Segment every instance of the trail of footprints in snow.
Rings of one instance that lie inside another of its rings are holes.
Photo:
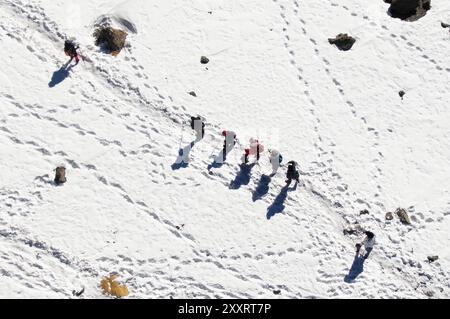
[[[320,171],[312,174],[310,173],[306,175],[317,175],[323,177],[324,172],[330,175],[329,179],[332,180],[336,179],[340,180],[341,176],[332,170],[331,166],[333,159],[328,152],[326,152],[320,144],[315,146],[320,150],[319,157],[329,157],[326,161],[330,164],[330,168],[323,167],[323,163],[314,163]],[[294,66],[298,73],[298,79],[302,82],[305,87],[309,87],[309,83],[304,77],[302,68],[298,66],[295,60],[295,51],[290,48],[288,31],[287,27],[283,28],[285,42],[284,45],[291,57],[291,64]],[[340,195],[348,190],[348,185],[344,184],[335,185],[335,190],[329,198],[340,199],[340,202],[344,201]],[[280,15],[285,23],[286,26],[290,26],[291,24],[288,20],[286,14],[286,9],[283,4],[279,4],[281,11]],[[319,134],[317,125],[320,124],[320,118],[315,114],[314,107],[310,107],[310,112],[316,119],[317,124],[315,128],[319,141],[322,142],[322,139]],[[304,92],[307,95],[312,105],[316,107],[316,103],[308,90]],[[326,200],[336,207],[342,207],[338,200],[334,202],[330,199]],[[294,2],[295,6],[294,12],[297,16],[299,7],[298,3]],[[308,34],[304,27],[302,29],[303,33],[307,38]],[[362,203],[362,199],[357,198],[352,201]],[[314,194],[320,197],[325,195],[313,191]],[[310,39],[316,48],[317,45],[316,40]],[[352,202],[346,201],[349,206],[354,209]],[[343,94],[343,89],[338,88],[340,94]],[[338,80],[332,78],[334,83]],[[314,48],[317,55],[318,49]],[[278,0],[272,0],[277,4]],[[378,133],[376,132],[375,136],[378,137]],[[373,129],[368,128],[368,132]],[[334,151],[331,151],[331,155],[333,155]],[[330,63],[325,59],[328,65]],[[345,195],[350,196],[348,192]],[[331,146],[335,146],[334,142]],[[325,168],[325,172],[321,170]],[[318,59],[321,59],[320,55]],[[380,185],[378,189],[381,189]],[[354,104],[351,102],[347,102],[349,103]],[[380,172],[378,168],[376,169]]]
[[[39,25],[46,25],[45,30],[49,32],[53,31],[47,25],[52,25],[60,39],[65,37],[59,32],[56,24],[48,19],[42,9],[38,10],[32,10],[32,12],[39,12],[41,17],[44,21],[44,23],[41,22],[34,17],[29,18],[35,22]],[[117,87],[126,88],[130,88],[130,84],[126,85],[122,84],[116,80],[110,80],[114,77],[107,72],[103,70],[98,66],[97,69],[101,70],[106,81],[113,85]],[[134,93],[138,96],[140,100],[142,105],[148,105],[152,103],[145,99],[138,89],[134,88],[131,88]],[[196,240],[189,234],[180,235],[175,225],[172,225],[174,229],[170,229],[171,232],[178,237],[185,237],[192,241]],[[16,3],[11,3],[13,7],[14,7],[23,13],[26,11],[18,5],[22,3],[20,1]],[[80,166],[75,162],[71,160],[67,160],[73,168],[79,168]],[[125,199],[131,203],[134,202],[127,194],[121,194]],[[146,210],[147,213],[155,219],[159,220],[159,217],[155,214]],[[47,155],[51,155],[51,153],[43,148],[41,148],[43,154]],[[100,176],[99,179],[102,183],[107,184],[106,178]],[[141,206],[146,206],[143,201],[136,202]],[[38,177],[39,180],[45,180],[45,176],[43,177]],[[168,113],[166,109],[165,115],[174,115],[169,113]],[[127,95],[126,91],[122,90],[123,94]],[[174,118],[172,118],[172,121],[179,122]],[[162,94],[158,96],[162,99]],[[155,86],[154,90],[158,90]],[[126,77],[124,81],[127,81]],[[117,184],[115,186],[117,189]],[[118,69],[115,70],[118,72]]]
[[[343,275],[342,273],[334,274],[329,274],[319,269],[318,272],[318,281],[328,284],[332,282],[336,284],[341,283]],[[296,66],[296,61],[292,59],[291,64],[297,68],[297,70],[300,74],[299,79],[303,81],[306,87],[308,83],[304,78],[301,73],[302,70]],[[347,294],[351,294],[351,290],[344,287],[337,286],[341,293]],[[284,28],[285,34],[285,38],[287,42],[285,42],[285,46],[289,51],[289,43],[287,43],[290,39],[287,33],[286,28]],[[282,11],[281,16],[285,22],[286,26],[290,26],[290,22],[286,18],[286,14]],[[329,255],[334,253],[331,250],[324,254],[324,260],[326,261],[330,261]],[[335,296],[339,295],[335,288],[330,288],[329,291],[330,294]],[[289,54],[294,57],[296,53],[290,49]],[[310,42],[316,46],[317,44],[315,40],[311,39],[310,38]],[[305,28],[302,28],[304,36],[307,36],[307,32]],[[338,186],[341,190],[345,190],[348,188],[345,186]],[[342,262],[341,267],[342,269],[346,269],[346,264]],[[284,11],[285,9],[283,5],[280,5],[281,10]],[[324,240],[319,238],[314,238],[319,242]],[[298,10],[294,8],[294,12],[297,16]],[[316,54],[320,53],[317,48],[315,50]],[[327,65],[329,64],[327,60],[323,60]],[[337,80],[333,78],[333,82],[336,84]],[[321,267],[323,265],[323,261],[320,260]],[[342,94],[345,93],[341,90],[338,91]],[[334,173],[332,175],[340,176]],[[333,198],[339,197],[334,195]],[[317,242],[314,239],[313,237],[313,242]],[[358,199],[356,200],[365,203]],[[298,8],[298,4],[296,4],[297,9]],[[354,207],[349,203],[352,208]],[[332,163],[329,161],[330,165]],[[276,0],[273,2],[277,2]]]
[[[424,50],[419,46],[413,43],[413,42],[403,35],[397,35],[390,32],[389,36],[395,39],[400,39],[405,42],[407,46],[412,48],[416,50],[420,55],[424,59],[433,64],[437,70],[441,72],[445,70],[446,72],[450,73],[450,68],[442,67],[437,61],[425,54],[423,54]],[[335,7],[339,7],[346,11],[352,16],[357,17],[361,17],[365,21],[370,22],[370,25],[375,26],[379,25],[382,29],[387,31],[390,29],[386,25],[380,24],[370,19],[368,15],[356,12],[354,12],[346,6],[333,1],[327,0],[330,4],[330,5]],[[395,45],[399,48],[404,48],[399,46],[398,46],[396,42]]]
[[[423,52],[424,50],[418,46],[415,45],[404,36],[400,34],[399,38],[407,42],[408,47],[414,47],[418,52]],[[400,252],[402,247],[398,246],[389,251],[384,247],[380,248],[386,256],[394,254],[395,255],[399,250]],[[431,222],[427,219],[426,221],[422,213],[417,213],[416,215],[418,218],[416,222],[419,228],[424,228],[424,225],[421,225],[422,221]],[[428,60],[432,63],[435,64],[437,69],[441,71],[444,69],[437,64],[435,60],[428,57],[429,56],[424,55],[422,57]],[[405,233],[413,229],[409,229],[405,230],[402,226],[398,226],[396,231],[400,234]],[[297,9],[294,9],[294,12],[297,16],[299,6],[297,1],[294,1],[294,5],[295,5]],[[363,19],[371,22],[372,25],[377,25],[376,23],[370,20],[368,16],[364,15]],[[340,6],[344,9],[350,12],[350,11],[346,6],[342,6],[336,3],[331,4],[335,6]],[[387,26],[381,25],[384,30],[388,30]],[[304,35],[308,34],[304,28],[302,28]],[[385,208],[382,204],[376,203],[383,209]],[[439,217],[436,221],[442,221],[443,217]],[[397,36],[393,34],[390,34],[391,37],[396,38]],[[359,15],[353,12],[352,15],[356,17]],[[311,39],[311,42],[316,45],[315,41]],[[305,25],[307,24],[302,20],[300,21]],[[376,168],[380,174],[382,172],[376,167]],[[450,69],[446,69],[447,72],[450,72]],[[328,64],[324,58],[323,61]],[[442,279],[445,281],[445,275]],[[381,221],[378,219],[376,220],[379,222]],[[411,278],[418,278],[415,276]],[[383,292],[387,294],[386,290]],[[320,53],[318,50],[316,53]],[[379,156],[382,156],[381,152]],[[378,186],[379,190],[381,188]],[[391,260],[386,260],[389,262]],[[377,146],[377,144],[374,145]],[[397,243],[400,244],[400,242]]]
[[[150,211],[144,201],[137,200],[133,200],[129,194],[119,183],[113,182],[108,182],[107,178],[99,174],[96,174],[98,180],[107,186],[110,186],[118,190],[123,198],[127,201],[132,204],[136,203],[141,210],[158,221],[165,224],[171,233],[180,238],[183,237],[191,241],[195,241],[194,237],[187,233],[180,233],[176,226],[172,223],[166,220],[162,222],[158,215]],[[14,143],[25,146],[30,145],[38,152],[45,156],[68,156],[64,151],[53,152],[43,147],[38,143],[31,140],[27,141],[23,141],[15,137],[8,128],[4,126],[0,126],[0,130],[6,133],[6,134]],[[97,171],[96,167],[92,164],[80,163],[66,157],[65,160],[73,169],[80,169],[83,167],[89,170]],[[35,180],[38,189],[44,188],[52,184],[51,178],[47,174],[42,176],[37,176]],[[42,194],[38,190],[35,195],[42,199]]]
[[[106,70],[101,69],[101,67],[97,67],[97,70],[100,70],[103,76],[109,84],[111,84],[122,89],[122,93],[126,95],[128,95],[127,89],[131,90],[132,91],[137,95],[140,100],[142,105],[146,105],[150,104],[148,100],[146,100],[139,90],[140,89],[130,87],[130,84],[124,84],[120,83],[117,79],[117,77],[114,77],[109,74]],[[148,213],[156,219],[159,219],[157,215],[156,214]],[[132,202],[131,197],[130,199],[128,195],[123,196],[129,201]],[[77,166],[77,164],[72,162],[72,166],[78,167]],[[104,178],[99,179],[103,182],[107,180]],[[175,234],[178,234],[178,232],[174,230],[171,231]],[[291,217],[293,217],[297,219],[298,222],[298,219],[295,215],[291,215]],[[42,16],[46,19],[45,15],[42,12],[41,16]],[[125,83],[129,80],[125,78],[124,78]],[[190,238],[192,241],[193,239],[194,238]],[[47,29],[47,31],[51,31],[49,30]],[[118,72],[117,68],[116,71]],[[122,76],[122,74],[119,75]],[[111,79],[114,78],[114,80]],[[154,89],[157,90],[157,88]]]
[[[112,84],[114,84],[120,87],[120,86],[124,89],[128,88],[135,92],[137,96],[141,99],[143,105],[148,104],[149,104],[140,92],[134,88],[130,88],[130,86],[122,85],[119,83],[115,82]],[[137,70],[139,69],[143,70],[143,67],[137,66],[138,65],[133,65],[133,68]],[[146,206],[144,202],[138,202],[138,204],[145,206]],[[161,95],[159,95],[160,99],[161,99],[165,98]],[[154,90],[158,92],[158,90],[155,86],[154,89]],[[123,80],[127,82],[129,80],[126,78]],[[113,70],[117,72],[118,72],[118,69]],[[134,62],[136,62],[136,60],[131,60]],[[147,88],[150,88],[148,87],[150,86],[146,85]],[[157,218],[159,218],[155,215],[154,217]],[[306,85],[307,83],[305,79]],[[126,94],[126,90],[124,93]],[[289,24],[288,21],[287,24]],[[163,102],[161,101],[160,101],[161,103]]]

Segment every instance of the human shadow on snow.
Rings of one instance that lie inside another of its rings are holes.
[[[233,181],[231,181],[229,188],[232,189],[238,189],[243,185],[247,185],[250,183],[251,175],[251,171],[256,164],[257,163],[253,163],[251,164],[241,164],[240,166],[240,170],[237,175]]]
[[[70,61],[65,64],[58,70],[53,73],[51,80],[48,85],[51,89],[52,88],[58,85],[64,81],[64,80],[70,76],[70,72],[74,66],[75,65],[69,65]]]
[[[269,185],[271,182],[271,176],[270,176],[263,174],[260,179],[256,188],[252,195],[252,199],[254,202],[260,199],[266,195],[268,193],[269,189]]]
[[[174,164],[172,164],[172,170],[177,170],[179,169],[188,167],[189,163],[189,156],[192,149],[195,145],[195,141],[194,141],[190,143],[185,147],[179,149],[178,156]]]
[[[227,153],[224,153],[225,151],[223,148],[220,153],[214,157],[213,163],[209,164],[208,166],[208,170],[210,170],[213,168],[221,168],[224,164],[226,161],[226,157],[228,154],[232,149],[232,147],[230,147],[226,149]]]
[[[297,188],[297,182],[294,187],[291,189],[288,184],[284,186],[281,191],[277,196],[274,201],[267,209],[267,219],[270,219],[269,220],[275,215],[283,212],[285,208],[284,204],[290,191],[295,191]]]
[[[368,249],[365,255],[360,255],[359,251],[356,254],[351,267],[348,274],[344,277],[344,282],[348,283],[352,283],[364,270],[364,263],[369,256],[372,250],[373,249]]]

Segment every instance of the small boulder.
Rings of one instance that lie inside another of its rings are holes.
[[[447,24],[443,22],[441,22],[442,29],[443,28],[450,28],[450,24]]]
[[[197,97],[196,93],[193,91],[189,92],[188,94],[194,97]]]
[[[439,259],[439,257],[437,256],[428,256],[427,258],[430,263],[431,263]]]
[[[403,98],[405,95],[406,94],[405,91],[401,90],[400,92],[399,90],[399,95],[402,99],[403,101]]]
[[[404,224],[411,225],[411,221],[406,211],[407,210],[401,209],[403,208],[398,208],[395,213],[400,219],[400,221]]]
[[[388,12],[392,17],[397,18],[408,21],[415,21],[425,16],[427,11],[431,9],[431,0],[386,0],[384,1],[391,4]]]
[[[280,295],[281,294],[281,290],[275,290],[272,292],[276,295]]]
[[[66,178],[66,168],[61,166],[62,167],[57,167],[55,171],[56,171],[55,176],[55,177],[54,181],[56,185],[60,185],[66,183],[67,179]]]
[[[333,45],[333,44],[337,46],[339,50],[346,51],[350,50],[356,41],[356,39],[352,37],[347,34],[341,34],[343,33],[339,34],[334,38],[330,38],[328,39],[329,43]]]
[[[93,35],[95,39],[95,43],[97,46],[101,46],[110,53],[115,56],[119,54],[121,50],[125,47],[126,39],[128,35],[125,31],[120,30],[109,27],[101,27],[95,30]]]
[[[210,60],[205,56],[202,56],[200,62],[203,64],[208,64]]]
[[[360,215],[368,215],[369,213],[370,212],[366,209],[365,209],[361,211],[360,210]]]
[[[394,219],[392,218],[394,218],[392,213],[390,212],[388,212],[387,214],[386,212],[385,219],[389,221],[392,220]]]

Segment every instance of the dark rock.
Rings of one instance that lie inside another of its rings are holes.
[[[365,209],[361,211],[360,210],[360,215],[368,215],[369,213],[370,212],[366,209]]]
[[[404,95],[406,94],[405,91],[401,90],[400,92],[399,90],[399,95],[403,100]]]
[[[54,182],[58,185],[66,183],[67,180],[65,174],[66,176],[66,168],[64,167],[57,167],[55,171],[56,171]]]
[[[395,213],[400,219],[400,221],[404,224],[411,225],[411,221],[407,213],[404,209],[400,208],[398,208],[395,212]]]
[[[450,28],[450,24],[448,24],[441,22],[442,29],[443,28]]]
[[[84,286],[80,291],[77,291],[73,290],[72,292],[73,296],[77,296],[78,297],[82,295],[85,291],[85,290]]]
[[[281,294],[281,290],[275,290],[272,292],[276,295],[280,295]]]
[[[93,35],[96,40],[95,44],[98,46],[101,46],[110,53],[116,56],[125,46],[126,39],[128,34],[121,30],[110,27],[101,27],[96,29]]]
[[[197,97],[196,93],[193,91],[192,91],[188,93],[190,94],[190,95],[194,97]]]
[[[346,51],[350,50],[356,41],[357,40],[347,34],[339,34],[334,38],[330,38],[328,39],[329,43],[333,45],[333,44],[337,46],[339,50]]]
[[[205,56],[202,56],[200,62],[203,64],[208,64],[210,60]]]
[[[392,0],[384,1],[391,4],[388,12],[392,17],[397,18],[408,21],[415,21],[425,16],[427,11],[431,9],[431,0]]]
[[[439,257],[437,256],[428,256],[427,258],[430,263],[435,261],[439,259]]]
[[[393,220],[393,218],[394,218],[392,213],[390,212],[388,212],[387,214],[386,212],[385,219],[391,221],[389,220]]]

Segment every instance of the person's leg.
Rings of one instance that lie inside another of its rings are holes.
[[[366,248],[366,253],[363,258],[366,259],[368,258],[373,249],[371,246],[370,248]]]

